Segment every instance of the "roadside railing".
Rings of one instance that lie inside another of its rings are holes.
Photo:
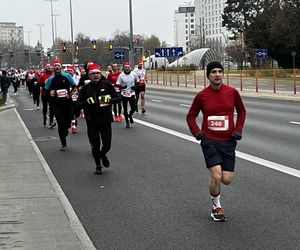
[[[296,69],[287,69],[247,70],[224,70],[224,82],[242,91],[253,91],[257,92],[262,91],[275,93],[282,92],[296,95],[300,90],[300,72]],[[167,86],[203,89],[209,84],[205,70],[198,71],[176,71],[148,70],[147,76],[148,78],[148,84],[167,85]]]

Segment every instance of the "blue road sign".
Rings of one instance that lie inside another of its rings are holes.
[[[74,45],[78,46],[80,44],[78,43],[80,42],[76,41],[75,40]]]
[[[124,51],[115,51],[114,54],[114,58],[119,60],[124,59]]]
[[[155,57],[178,57],[183,55],[183,48],[181,47],[170,47],[168,48],[155,48]]]
[[[266,49],[256,49],[256,58],[259,59],[264,58],[268,58],[268,50]]]

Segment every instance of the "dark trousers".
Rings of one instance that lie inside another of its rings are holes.
[[[68,130],[71,126],[71,122],[73,118],[73,105],[71,104],[66,104],[62,105],[53,105],[53,111],[56,118],[57,123],[58,127],[58,132],[62,146],[66,146],[67,145],[66,141],[66,137],[67,137],[69,132]]]
[[[3,98],[3,102],[6,103],[7,102],[8,88],[3,87],[2,90]]]
[[[111,149],[111,145],[112,133],[111,124],[109,123],[110,124],[101,125],[91,124],[87,124],[87,132],[90,144],[91,144],[92,148],[92,152],[96,165],[100,165],[100,161],[101,157],[106,155],[109,150]],[[100,151],[101,142],[102,140],[102,147]]]
[[[49,115],[50,123],[48,124],[52,124],[53,122],[53,116],[54,118],[53,110],[53,106],[51,102],[51,99],[49,95],[42,95],[41,97],[42,101],[43,109],[42,108],[43,118],[46,123],[47,117],[48,107],[49,105]]]
[[[128,123],[129,122],[128,117],[131,117],[135,112],[136,103],[135,102],[135,97],[134,95],[130,97],[126,97],[122,96],[122,106],[123,104],[124,115],[126,123]],[[128,101],[130,105],[130,111],[128,115],[128,112]]]
[[[33,97],[34,105],[35,103],[38,107],[39,106],[40,100],[40,90],[39,86],[33,86]]]

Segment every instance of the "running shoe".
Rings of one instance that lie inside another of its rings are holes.
[[[105,168],[108,168],[110,165],[110,163],[106,155],[101,157],[102,163]]]
[[[131,124],[135,122],[134,121],[132,117],[133,116],[129,116],[129,120]]]
[[[120,114],[118,117],[118,121],[121,122],[123,122],[124,119],[122,115]]]
[[[146,112],[145,108],[142,108],[142,114],[146,113]]]
[[[114,116],[114,122],[118,122],[119,120],[118,116]]]
[[[130,126],[129,122],[126,122],[126,128],[129,128]]]
[[[67,146],[62,146],[60,149],[60,151],[67,151]]]
[[[49,124],[49,129],[51,129],[55,127],[56,126],[56,122],[53,122]]]
[[[76,126],[72,126],[71,130],[72,134],[76,134],[77,133],[77,129]]]
[[[102,169],[101,165],[97,165],[96,167],[95,174],[97,175],[101,175],[102,173]]]
[[[215,209],[212,209],[211,216],[212,219],[217,222],[225,222],[226,220],[226,219],[223,209],[220,207],[219,207]]]

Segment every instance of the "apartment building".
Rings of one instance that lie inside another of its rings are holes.
[[[14,22],[0,22],[0,43],[5,45],[12,44],[20,44],[18,45],[24,44],[24,39],[23,26],[16,26],[16,23]]]
[[[195,35],[196,25],[195,10],[195,6],[191,3],[193,2],[187,2],[183,5],[179,6],[177,10],[175,11],[174,20],[174,43],[176,47],[183,47],[183,51],[187,52],[186,53],[190,52],[190,43],[191,37]]]

